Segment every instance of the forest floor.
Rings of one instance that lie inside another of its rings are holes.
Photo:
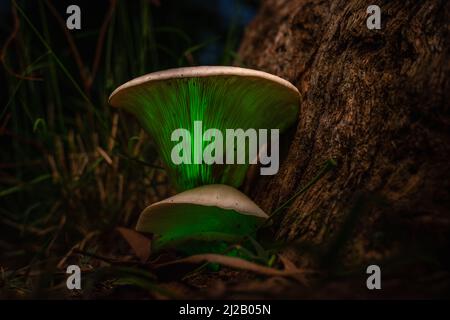
[[[431,267],[429,263],[413,261],[393,262],[385,261],[382,265],[382,290],[368,290],[366,283],[368,276],[364,265],[345,265],[340,262],[332,263],[328,266],[313,265],[310,255],[302,257],[295,248],[287,248],[275,254],[270,267],[262,262],[216,254],[184,256],[169,252],[151,256],[149,249],[150,239],[130,229],[120,228],[115,232],[95,235],[81,244],[70,248],[63,257],[35,260],[30,263],[15,268],[19,261],[2,261],[0,284],[0,298],[5,299],[400,299],[423,299],[448,297],[450,293],[450,274],[441,268]],[[74,264],[81,268],[81,290],[69,290],[66,285],[70,274],[66,274],[66,266]]]

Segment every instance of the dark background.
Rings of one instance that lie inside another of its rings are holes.
[[[236,52],[245,28],[257,11],[259,1],[249,0],[185,1],[163,0],[92,0],[88,1],[66,0],[16,0],[18,7],[14,6],[14,1],[0,0],[0,262],[3,273],[0,279],[0,297],[48,297],[42,291],[55,286],[59,280],[57,267],[75,245],[93,240],[93,246],[85,249],[100,255],[98,244],[105,243],[107,256],[117,250],[128,255],[129,247],[120,240],[109,238],[116,237],[115,228],[121,226],[132,229],[141,210],[151,203],[166,197],[173,192],[164,171],[159,170],[158,156],[149,137],[144,133],[134,118],[108,106],[108,97],[116,87],[139,75],[170,68],[199,65],[223,65],[240,64]],[[66,8],[74,4],[81,8],[81,30],[68,31],[65,27],[67,17]],[[58,292],[52,292],[49,296],[62,297]],[[108,15],[113,4],[115,9]]]
[[[176,28],[183,31],[192,41],[196,45],[205,44],[196,54],[199,64],[218,64],[223,57],[223,52],[228,37],[233,37],[238,42],[245,27],[255,15],[259,2],[258,0],[215,0],[211,1],[193,0],[184,1],[170,0],[148,0],[152,5],[152,15],[154,26]],[[93,53],[96,41],[95,36],[98,32],[102,17],[106,12],[109,1],[101,0],[92,1],[80,0],[69,1],[65,0],[52,1],[62,17],[70,16],[65,13],[67,6],[72,4],[80,6],[82,17],[82,31],[72,30],[83,39],[79,42],[83,47],[84,53],[88,56]],[[2,43],[12,29],[11,9],[11,0],[0,0],[0,32]],[[27,1],[27,13],[33,17],[37,12],[38,1]],[[165,41],[167,37],[158,37],[159,40],[170,46],[181,47],[183,43]],[[49,21],[52,25],[51,32],[60,32],[53,23]],[[134,6],[138,6],[140,1],[132,1]],[[133,19],[132,14],[128,18]]]
[[[182,1],[172,0],[148,0],[151,6],[152,28],[178,30],[180,37],[167,36],[167,33],[156,33],[156,41],[160,46],[170,50],[175,54],[179,54],[191,49],[194,60],[189,64],[204,65],[229,65],[235,57],[234,52],[238,45],[245,27],[255,15],[259,4],[259,0],[215,0],[211,1],[195,0]],[[74,35],[77,45],[83,57],[87,60],[93,59],[97,38],[103,17],[108,9],[108,1],[104,0],[89,1],[85,0],[60,0],[51,2],[64,20],[69,16],[66,12],[66,8],[72,4],[80,6],[81,12],[82,29],[69,31]],[[13,22],[11,14],[11,0],[0,0],[0,44],[3,44],[13,28]],[[67,54],[67,43],[62,35],[62,30],[53,17],[49,17],[48,21],[50,33],[54,38],[53,49],[63,55]],[[179,63],[162,50],[158,54],[158,60],[155,69],[163,69],[177,66],[186,62]],[[139,12],[140,1],[127,1],[128,12],[123,17],[133,20]],[[27,15],[31,18],[38,19],[38,1],[24,1]],[[116,50],[127,50],[127,44],[116,43]],[[0,80],[5,81],[4,74],[2,69]],[[4,100],[7,93],[3,89],[2,96]]]

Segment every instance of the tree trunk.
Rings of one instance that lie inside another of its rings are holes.
[[[239,53],[243,65],[273,73],[291,81],[301,92],[300,115],[289,150],[277,175],[259,179],[252,187],[251,195],[264,210],[271,212],[314,178],[327,159],[335,159],[337,166],[296,199],[274,219],[279,239],[311,242],[318,245],[333,241],[343,226],[357,199],[363,198],[364,205],[358,207],[357,219],[344,253],[359,262],[389,256],[415,244],[429,248],[448,263],[450,219],[450,138],[450,114],[449,110],[450,86],[450,25],[450,2],[446,0],[426,1],[406,1],[318,0],[265,0],[255,19],[247,29]],[[380,5],[382,26],[381,30],[369,30],[366,25],[368,4]]]

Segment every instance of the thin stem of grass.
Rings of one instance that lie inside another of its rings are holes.
[[[149,163],[145,161],[135,158],[130,157],[125,155],[121,153],[116,154],[121,158],[128,160],[130,160],[137,163],[143,165],[154,169],[163,170],[164,172],[165,168],[155,165]]]
[[[0,57],[0,61],[7,72],[11,75],[19,79],[24,80],[31,80],[33,81],[38,80],[42,81],[42,79],[37,77],[31,76],[26,76],[25,73],[21,74],[19,74],[15,72],[10,68],[6,62],[6,54],[9,47],[13,40],[17,37],[20,27],[20,22],[17,13],[16,9],[13,7],[12,9],[12,13],[14,21],[14,25],[13,30],[7,39],[1,51]]]
[[[87,86],[90,89],[99,69],[100,61],[102,53],[104,46],[105,38],[107,34],[109,24],[112,20],[117,3],[117,0],[110,0],[109,8],[106,14],[101,27],[97,43],[94,60],[92,68],[92,72]]]
[[[269,217],[264,224],[264,225],[271,220],[272,220],[275,215],[276,215],[288,206],[299,196],[307,191],[318,181],[328,172],[334,168],[337,164],[335,160],[331,159],[327,160],[322,168],[314,178],[310,181],[303,187],[301,188],[292,196],[276,209],[271,213]]]
[[[2,197],[13,193],[18,192],[22,190],[28,186],[39,183],[46,180],[51,178],[51,175],[49,174],[44,174],[26,183],[16,186],[10,188],[5,190],[0,191],[0,197]]]
[[[89,111],[93,112],[96,116],[102,125],[105,126],[104,122],[102,118],[98,113],[94,105],[84,92],[70,73],[61,61],[54,52],[48,43],[40,33],[29,19],[25,13],[15,0],[12,1],[14,5],[25,20],[44,46],[50,53],[54,57],[55,61],[69,80],[74,86],[77,91],[81,96],[88,104],[89,108]]]
[[[15,98],[16,94],[24,80],[26,79],[26,74],[33,71],[35,69],[34,66],[38,64],[41,60],[49,54],[49,52],[47,52],[42,55],[32,62],[32,64],[28,66],[22,74],[23,78],[19,78],[17,85],[15,86],[11,95],[7,103],[4,108],[0,114],[0,119],[2,119],[8,108],[12,102]]]
[[[59,14],[55,7],[51,3],[49,0],[45,0],[47,1],[43,1],[51,13],[55,18],[60,26],[62,31],[63,31],[69,45],[70,50],[74,58],[79,70],[81,79],[82,79],[85,89],[87,89],[88,82],[90,81],[90,75],[89,75],[82,58],[80,54],[77,46],[74,40],[72,35],[65,26],[65,22]],[[41,1],[40,4],[42,7]]]

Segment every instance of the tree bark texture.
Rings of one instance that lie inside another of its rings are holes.
[[[429,244],[437,251],[449,248],[450,212],[450,106],[450,53],[450,2],[446,0],[414,1],[310,0],[264,0],[257,16],[246,31],[239,53],[243,65],[272,73],[290,80],[301,92],[300,115],[289,150],[277,175],[258,179],[250,194],[264,210],[270,213],[314,177],[327,159],[335,159],[338,165],[329,172],[276,217],[277,237],[284,240],[308,241],[319,244],[332,240],[360,195],[367,199],[374,197],[381,200],[378,204],[363,206],[345,252],[359,261],[383,257],[399,250],[410,243]],[[369,30],[366,25],[366,8],[373,3],[381,7],[382,30]]]

